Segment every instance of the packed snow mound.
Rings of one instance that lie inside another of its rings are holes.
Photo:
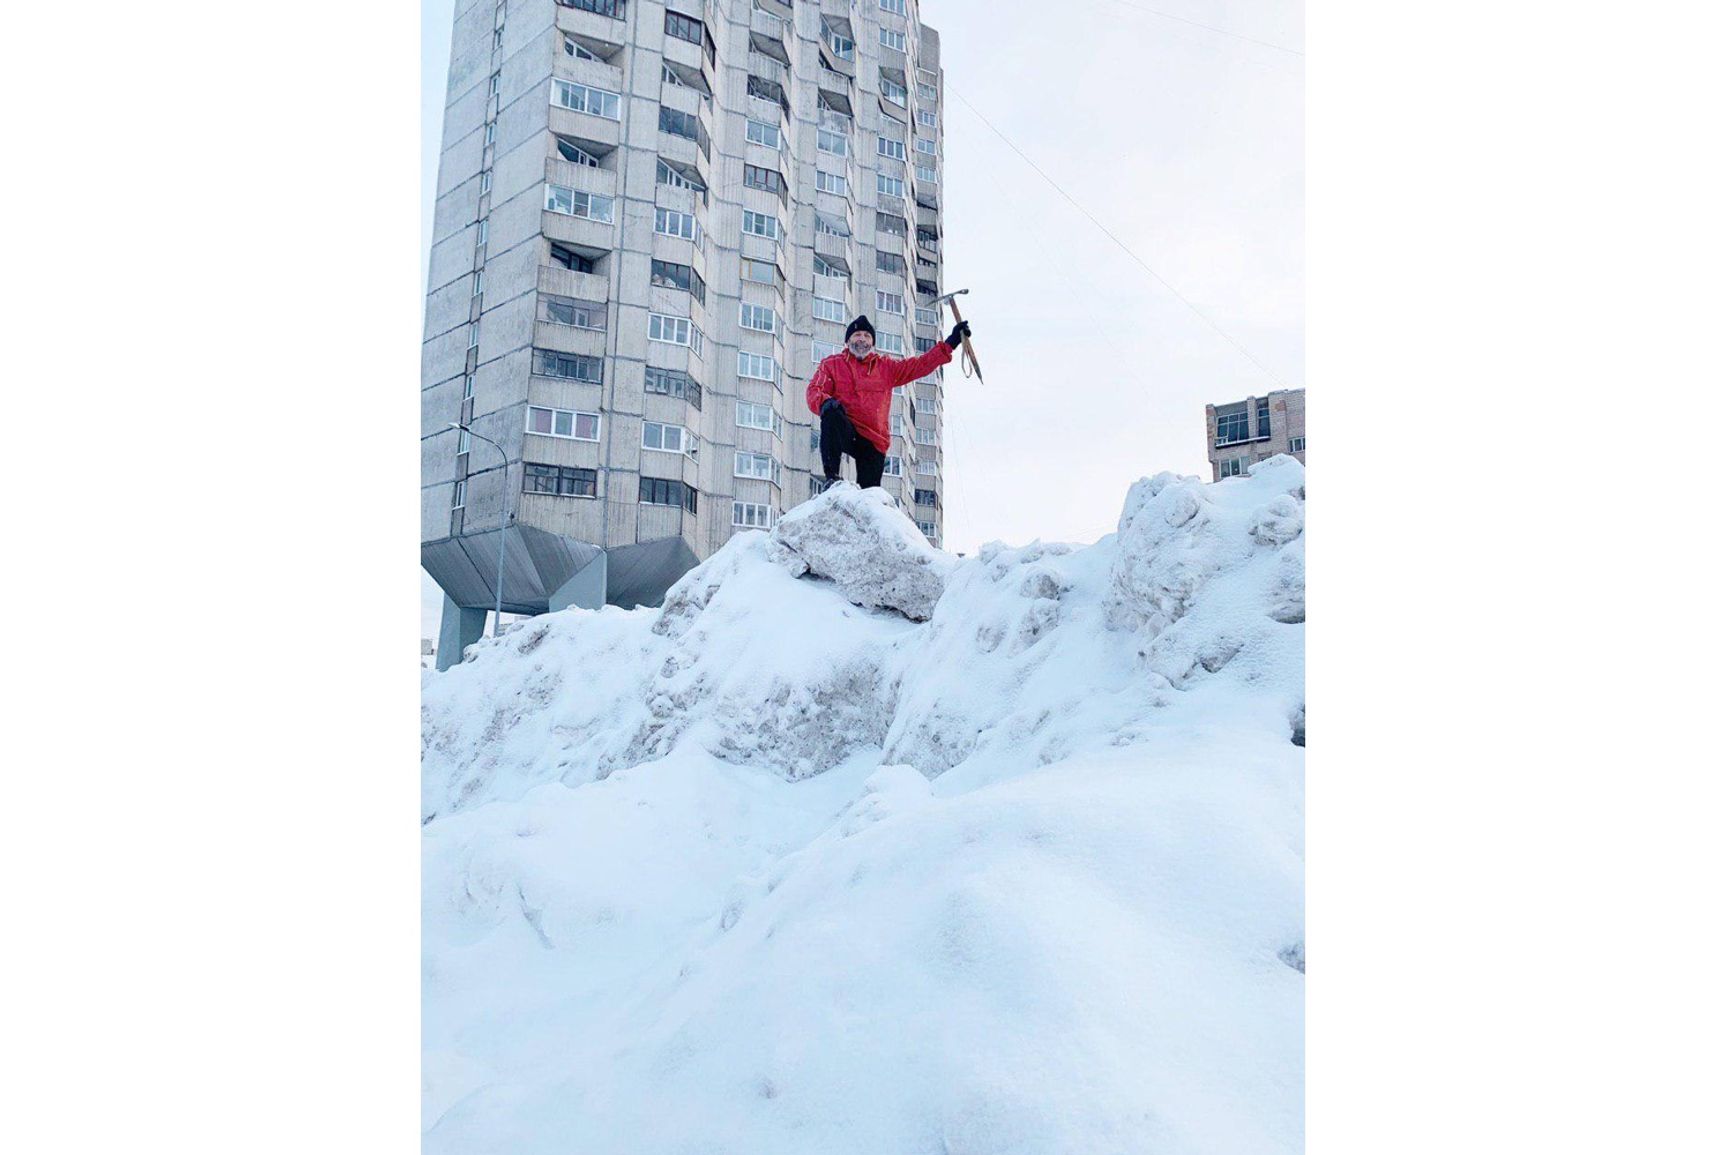
[[[1279,457],[1219,484],[1161,474],[1131,487],[1117,532],[1090,546],[994,543],[962,562],[939,555],[926,567],[940,582],[927,620],[818,576],[809,561],[839,556],[840,524],[911,523],[867,493],[833,490],[784,517],[793,544],[745,532],[671,589],[661,609],[561,611],[476,646],[462,666],[425,678],[424,1149],[610,1155],[872,1153],[1295,1153],[1302,1151],[1304,483],[1300,464]]]
[[[893,609],[916,621],[928,620],[958,559],[931,547],[919,529],[898,510],[893,499],[881,488],[862,490],[851,482],[842,482],[783,516],[771,532],[772,554],[795,576],[808,574],[833,581],[848,600],[859,606]]]

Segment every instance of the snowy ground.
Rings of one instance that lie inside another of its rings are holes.
[[[1296,1152],[1302,1149],[1303,467],[1283,456],[1213,486],[1164,474],[1133,486],[1117,533],[1089,547],[991,545],[964,562],[933,552],[899,512],[848,485],[803,505],[772,533],[742,534],[672,590],[662,609],[559,612],[480,644],[461,667],[425,678],[424,1077],[428,1153],[986,1153]]]

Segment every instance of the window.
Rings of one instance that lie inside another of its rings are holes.
[[[644,381],[645,392],[682,398],[698,409],[702,409],[702,390],[698,382],[684,372],[654,367],[646,367]]]
[[[937,156],[937,148],[936,141],[921,137],[916,136],[915,141],[915,148],[917,152],[933,156]]]
[[[917,336],[914,339],[915,350],[917,354],[922,354],[930,350],[936,343],[935,339]]]
[[[813,300],[813,313],[814,319],[843,323],[847,320],[844,302],[815,296]]]
[[[599,158],[585,148],[562,137],[557,137],[556,142],[556,147],[559,154],[564,160],[587,167],[598,168],[600,164]]]
[[[937,446],[941,443],[938,429],[917,426],[913,432],[913,440],[918,444],[930,446]]]
[[[904,433],[904,416],[901,414],[893,414],[890,419],[890,431],[893,436],[902,436]]]
[[[881,71],[880,86],[881,95],[895,104],[905,108],[907,104],[907,89],[905,85],[893,79]]]
[[[1242,405],[1235,411],[1217,412],[1216,445],[1225,445],[1250,440],[1249,416]]]
[[[468,348],[472,350],[478,350],[480,345],[479,332],[479,325],[472,323],[469,328]]]
[[[683,482],[665,479],[642,477],[640,481],[639,503],[684,508],[694,515],[697,511],[697,490]]]
[[[453,509],[461,508],[465,505],[466,497],[466,488],[467,484],[466,479],[457,481],[454,486],[452,504]]]
[[[1266,438],[1270,436],[1270,416],[1269,403],[1267,399],[1261,399],[1257,404],[1258,436]]]
[[[665,14],[665,33],[697,45],[703,45],[705,31],[703,22],[668,9]]]
[[[937,507],[937,495],[935,490],[916,488],[914,492],[914,500],[916,505],[922,506]]]
[[[688,346],[692,344],[692,328],[690,319],[651,312],[649,316],[648,327],[648,339],[657,342]]]
[[[1306,447],[1306,438],[1302,436],[1289,438],[1288,449],[1289,453],[1303,452]]]
[[[734,477],[768,480],[780,484],[780,462],[771,455],[767,454],[739,451],[735,452]]]
[[[937,116],[936,112],[922,109],[917,112],[917,122],[920,127],[937,129],[938,125]]]
[[[485,195],[490,192],[492,181],[491,169],[486,169],[481,172],[480,177],[479,191],[481,195]]]
[[[674,108],[663,106],[659,108],[658,126],[660,131],[696,142],[706,159],[710,154],[710,143],[708,134],[697,116]]]
[[[905,184],[901,177],[880,173],[877,176],[877,187],[879,195],[897,198],[902,198],[904,194]]]
[[[855,44],[850,36],[833,28],[827,28],[828,38],[831,48],[838,57],[844,60],[853,60]]]
[[[881,331],[878,336],[877,346],[880,351],[888,354],[901,355],[905,353],[906,349],[903,335],[899,333]]]
[[[937,310],[920,307],[915,308],[915,320],[917,324],[936,327],[939,323],[939,315]]]
[[[741,280],[770,285],[778,285],[782,278],[779,270],[773,262],[741,257]]]
[[[826,172],[819,168],[816,173],[816,191],[832,193],[844,196],[848,195],[847,177]]]
[[[577,111],[616,120],[620,120],[620,94],[556,78],[553,81],[552,103]]]
[[[705,286],[701,277],[690,266],[652,259],[651,266],[651,283],[656,286],[680,289],[689,293],[701,304],[705,299]]]
[[[616,19],[624,19],[626,0],[556,0],[562,6],[593,12]]]
[[[906,32],[894,31],[888,28],[880,27],[879,34],[881,45],[896,51],[906,53]]]
[[[602,360],[598,357],[567,353],[552,350],[534,349],[533,354],[532,372],[539,375],[600,384],[603,378]]]
[[[503,44],[503,28],[495,28],[493,35],[493,47],[496,51],[501,48]]]
[[[907,11],[906,0],[878,0],[880,9],[900,15],[907,16]]]
[[[739,377],[775,382],[778,380],[778,371],[773,358],[752,353],[742,350],[738,352],[737,371]]]
[[[569,36],[565,36],[563,41],[565,54],[574,58],[600,62],[602,58],[597,55]]]
[[[772,308],[742,302],[740,308],[740,323],[742,327],[773,334],[778,330],[777,318]]]
[[[900,316],[904,314],[904,300],[901,295],[878,290],[876,294],[876,303],[879,311],[894,314]]]
[[[931,397],[917,396],[915,402],[917,413],[934,415],[938,413],[938,403],[936,399]]]
[[[527,412],[526,432],[584,441],[599,441],[599,415],[595,413],[531,406]]]
[[[903,464],[900,455],[886,455],[883,473],[887,475],[903,476]]]
[[[744,233],[760,236],[776,241],[779,237],[779,222],[776,217],[743,209],[742,218],[742,229]]]
[[[841,353],[844,346],[816,340],[812,341],[812,363],[817,363],[829,356]]]
[[[525,462],[523,492],[592,498],[597,496],[597,471],[593,469],[560,466]]]
[[[771,405],[736,400],[736,426],[741,427],[771,431],[779,436],[781,421]]]
[[[657,183],[679,188],[694,190],[702,193],[707,192],[707,188],[695,172],[682,165],[677,166],[658,157],[656,176]]]
[[[760,144],[779,151],[781,147],[781,137],[779,125],[748,118],[746,128],[746,137],[749,142]]]
[[[744,167],[744,183],[746,187],[755,188],[775,193],[786,200],[786,186],[779,172],[746,163]]]
[[[748,96],[765,100],[780,107],[784,113],[788,112],[789,104],[780,83],[754,75],[747,75],[747,90]]]
[[[916,473],[924,475],[937,475],[939,471],[938,461],[922,458],[917,460],[916,465]]]
[[[464,454],[470,452],[472,439],[470,428],[463,427],[458,430],[458,435],[456,451],[459,454]]]
[[[496,72],[489,77],[488,96],[497,95],[500,89],[500,73]]]
[[[848,156],[848,137],[844,134],[820,127],[817,131],[817,147],[819,151],[844,157]]]
[[[491,121],[486,124],[484,132],[484,145],[494,145],[496,138],[497,122]]]
[[[818,476],[812,476],[808,478],[810,496],[818,496],[823,487],[823,482]]]
[[[1241,476],[1244,470],[1246,460],[1243,456],[1221,461],[1218,466],[1218,478],[1222,479],[1233,476]]]
[[[475,374],[465,374],[463,381],[463,386],[462,399],[467,400],[473,398],[474,394],[475,380]]]
[[[697,452],[696,437],[682,426],[658,423],[646,420],[643,424],[642,445],[644,449],[685,454],[695,457]]]
[[[918,527],[929,539],[936,540],[937,536],[937,528],[935,522],[921,520],[917,520],[916,523]]]
[[[551,243],[550,248],[550,259],[553,264],[576,272],[591,273],[595,272],[595,261],[556,243]]]
[[[906,263],[900,255],[877,250],[876,255],[876,268],[880,271],[901,275],[906,273]]]
[[[937,169],[931,166],[916,164],[915,173],[917,180],[929,183],[936,183],[938,179]]]
[[[477,228],[476,245],[476,249],[484,248],[487,242],[489,222],[485,219],[478,222]]]
[[[769,528],[771,524],[771,511],[768,505],[736,501],[732,503],[733,513],[732,525],[738,527]]]
[[[924,83],[917,83],[917,90],[919,98],[923,100],[936,103],[939,97],[938,91],[935,85]]]
[[[878,136],[878,155],[901,161],[906,161],[906,151],[904,142]]]
[[[698,243],[701,239],[701,230],[694,215],[670,209],[659,208],[655,209],[655,232],[676,237]]]
[[[481,296],[483,289],[483,274],[479,270],[472,274],[472,296]]]
[[[815,253],[813,265],[815,275],[841,281],[845,284],[849,276],[849,272],[846,266],[834,262]]]
[[[602,302],[586,301],[568,297],[542,294],[540,298],[542,320],[551,323],[604,332],[606,326],[606,304]]]
[[[606,223],[613,222],[613,198],[598,194],[594,194],[550,184],[546,186],[545,208],[550,211]]]

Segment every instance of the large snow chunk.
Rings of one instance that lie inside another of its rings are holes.
[[[894,609],[914,621],[928,621],[958,560],[931,547],[915,525],[897,509],[891,495],[878,488],[863,490],[845,481],[784,515],[771,533],[772,556],[796,576],[808,574],[833,581],[846,599],[861,607]]]

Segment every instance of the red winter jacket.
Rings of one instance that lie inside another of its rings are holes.
[[[809,410],[818,415],[825,400],[834,396],[841,401],[846,414],[856,429],[883,454],[890,448],[889,417],[892,391],[949,362],[954,354],[948,343],[940,341],[925,353],[913,358],[899,359],[873,352],[861,361],[845,350],[823,359],[808,385],[806,394]]]

